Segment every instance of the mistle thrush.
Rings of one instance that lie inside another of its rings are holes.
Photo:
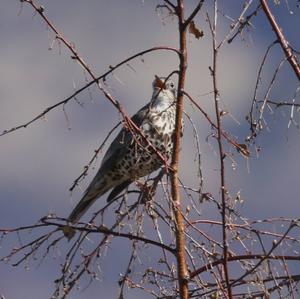
[[[68,217],[68,221],[72,223],[80,219],[92,204],[101,196],[111,189],[113,189],[107,199],[107,201],[113,200],[119,193],[137,179],[147,175],[159,169],[163,164],[162,160],[148,143],[147,144],[140,134],[131,132],[127,129],[123,128],[111,144],[103,158],[100,168],[79,202]],[[174,83],[169,80],[165,83],[165,78],[156,78],[153,83],[153,94],[150,102],[138,111],[131,119],[151,144],[163,156],[168,159],[171,155],[173,144],[173,139],[175,128],[175,116],[176,110],[175,99],[175,90]]]

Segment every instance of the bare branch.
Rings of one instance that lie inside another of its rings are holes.
[[[222,221],[223,252],[223,267],[225,276],[226,284],[226,293],[229,299],[232,299],[232,290],[230,282],[228,266],[228,258],[229,254],[228,251],[227,228],[226,210],[227,204],[227,192],[225,182],[225,167],[224,163],[225,155],[223,148],[221,127],[222,127],[220,110],[219,105],[219,98],[220,96],[218,88],[217,77],[218,54],[217,37],[217,0],[214,0],[214,18],[212,24],[208,16],[209,24],[212,36],[213,50],[213,58],[212,77],[214,93],[214,97],[215,113],[217,121],[217,138],[219,154],[220,169],[221,191],[221,201],[222,205],[221,209]]]
[[[266,260],[266,259],[283,260],[300,261],[300,257],[298,256],[278,255],[269,255],[253,254],[249,254],[247,255],[240,255],[228,257],[228,261],[230,262],[235,261],[249,260],[253,259]],[[205,265],[195,271],[194,270],[191,274],[190,272],[190,277],[192,278],[202,273],[210,270],[214,267],[224,262],[223,259],[220,259]]]
[[[175,131],[172,159],[171,165],[172,169],[171,176],[171,189],[173,205],[173,210],[176,221],[176,238],[177,258],[177,262],[179,286],[179,291],[181,299],[188,299],[188,276],[187,265],[185,255],[185,238],[183,218],[181,212],[180,191],[178,177],[178,168],[180,153],[180,143],[182,128],[183,106],[183,95],[182,91],[184,88],[187,65],[186,29],[184,22],[184,4],[183,0],[178,0],[177,3],[178,28],[179,32],[180,56],[180,60],[179,73],[176,108]]]
[[[268,252],[254,267],[249,270],[244,274],[237,279],[230,283],[231,287],[232,286],[236,283],[242,280],[247,276],[255,271],[263,262],[264,261],[270,257],[273,252],[285,239],[285,238],[293,228],[294,228],[298,225],[294,222],[292,222],[289,227],[285,233],[278,241],[274,242],[273,243],[272,247]]]
[[[136,240],[141,241],[147,244],[151,244],[162,248],[174,254],[177,251],[166,245],[156,241],[142,237],[130,234],[131,233],[123,233],[115,231],[112,230],[104,226],[96,227],[91,226],[93,225],[87,225],[85,224],[84,226],[72,225],[68,225],[70,228],[78,231],[90,233],[100,233],[104,234],[108,236],[110,235],[129,239],[130,240]],[[48,220],[47,218],[43,218],[42,222],[49,225],[55,226],[58,228],[64,228],[66,224],[62,223],[62,224]]]
[[[195,105],[208,121],[212,127],[213,127],[217,130],[218,130],[218,126],[213,122],[209,116],[194,99],[185,91],[183,91],[184,95],[186,95],[191,102]],[[242,152],[243,151],[243,147],[236,141],[232,138],[228,136],[228,134],[221,129],[221,133],[224,138],[232,145],[238,150]]]
[[[294,71],[294,72],[297,77],[299,81],[300,79],[300,67],[296,57],[293,53],[293,51],[291,48],[282,31],[278,25],[273,14],[272,13],[268,5],[266,0],[260,0],[260,2],[269,22],[277,36],[279,42],[284,52],[286,57]]]
[[[176,13],[177,9],[176,5],[175,5],[169,0],[164,0],[165,4],[166,3],[173,8]]]
[[[204,0],[200,0],[198,4],[195,8],[191,14],[185,21],[183,25],[184,28],[187,27],[194,18],[198,13],[201,9],[204,2]]]

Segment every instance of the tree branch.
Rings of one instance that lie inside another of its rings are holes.
[[[105,226],[101,226],[97,227],[90,225],[91,226],[86,226],[68,225],[69,228],[79,231],[91,233],[102,233],[108,236],[110,235],[125,238],[132,240],[136,240],[141,241],[147,244],[151,244],[157,246],[166,250],[174,254],[176,253],[176,250],[162,243],[149,239],[135,235],[128,233],[123,233],[110,229]],[[49,221],[46,217],[45,219],[42,219],[42,222],[49,225],[55,226],[59,228],[64,228],[66,224],[62,224],[54,222]]]
[[[252,254],[248,254],[244,255],[240,255],[228,257],[228,262],[236,261],[249,260],[255,260],[260,259],[258,260],[266,259],[283,260],[300,261],[300,256],[277,255],[272,255]],[[207,264],[190,273],[190,277],[191,279],[200,274],[204,272],[208,271],[221,264],[224,262],[223,258]]]
[[[213,122],[209,116],[201,107],[186,91],[182,91],[184,95],[186,95],[188,99],[192,102],[204,116],[207,119],[211,126],[217,130],[218,130],[218,126]],[[228,134],[221,129],[221,133],[224,138],[239,151],[242,152],[243,152],[244,148],[236,141],[228,136]]]
[[[204,0],[200,0],[198,4],[194,10],[188,18],[188,20],[187,18],[183,25],[183,28],[186,28],[189,24],[194,18],[200,10],[201,9],[204,2]]]
[[[228,267],[228,250],[226,210],[227,202],[226,194],[227,192],[225,184],[225,167],[224,160],[226,156],[223,149],[222,136],[222,132],[221,127],[222,127],[220,110],[219,105],[220,96],[218,88],[217,77],[218,48],[217,43],[217,18],[218,14],[217,5],[217,0],[214,0],[214,19],[212,24],[208,16],[208,18],[213,42],[213,60],[212,75],[214,94],[214,99],[215,113],[217,121],[217,137],[219,156],[220,169],[221,191],[221,210],[222,222],[223,262],[223,266],[225,277],[227,293],[229,299],[232,299],[232,291],[230,283]]]
[[[175,5],[169,0],[164,0],[164,2],[171,6],[174,10],[175,12],[177,9],[176,5]]]
[[[300,79],[300,67],[298,63],[297,59],[293,53],[293,51],[289,45],[289,44],[277,23],[274,16],[271,11],[266,0],[260,0],[263,10],[267,17],[269,22],[273,29],[285,54],[286,57],[294,71],[299,81]]]
[[[184,26],[184,5],[183,0],[178,0],[177,3],[178,28],[179,32],[180,56],[179,74],[178,85],[178,89],[176,109],[175,135],[171,167],[172,167],[171,178],[171,190],[173,205],[173,210],[175,217],[176,237],[177,263],[179,287],[180,299],[189,299],[188,282],[188,274],[185,253],[185,234],[183,218],[181,209],[180,191],[178,177],[178,168],[180,153],[180,143],[182,128],[183,104],[183,92],[184,88],[187,65],[186,29]]]

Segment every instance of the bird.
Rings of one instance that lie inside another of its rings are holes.
[[[134,124],[138,127],[143,134],[144,138],[140,134],[131,132],[128,128],[123,127],[116,137],[109,146],[104,156],[99,169],[95,176],[84,193],[82,198],[72,211],[67,219],[67,223],[75,223],[80,219],[96,200],[111,189],[112,190],[107,198],[108,203],[113,200],[125,189],[132,183],[140,178],[150,174],[158,169],[164,164],[163,159],[156,153],[159,152],[164,158],[169,159],[172,153],[175,130],[176,106],[176,89],[173,81],[164,77],[155,76],[155,79],[152,84],[153,90],[152,96],[150,102],[140,109],[131,119]],[[67,228],[64,232],[67,237],[73,234]],[[146,138],[149,142],[144,142]]]

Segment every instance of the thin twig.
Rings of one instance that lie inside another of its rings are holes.
[[[217,122],[217,138],[219,154],[220,169],[221,189],[221,205],[222,227],[223,249],[223,266],[225,277],[227,294],[229,299],[232,299],[232,291],[230,283],[229,273],[228,266],[228,250],[227,229],[226,208],[227,204],[225,178],[225,167],[224,163],[225,155],[223,148],[221,127],[222,127],[220,111],[219,104],[219,99],[220,97],[218,88],[217,77],[217,70],[218,52],[219,48],[217,45],[217,38],[216,34],[217,26],[217,0],[214,0],[214,20],[211,24],[209,17],[208,17],[213,43],[213,60],[212,75],[214,95],[214,99],[215,111]]]
[[[185,91],[183,91],[184,95],[186,95],[191,102],[195,105],[208,121],[212,127],[213,127],[217,130],[218,130],[218,126],[213,122],[209,116],[194,99]],[[232,145],[238,150],[242,151],[244,150],[242,146],[236,141],[232,138],[228,136],[228,134],[221,129],[221,133],[224,138]]]

